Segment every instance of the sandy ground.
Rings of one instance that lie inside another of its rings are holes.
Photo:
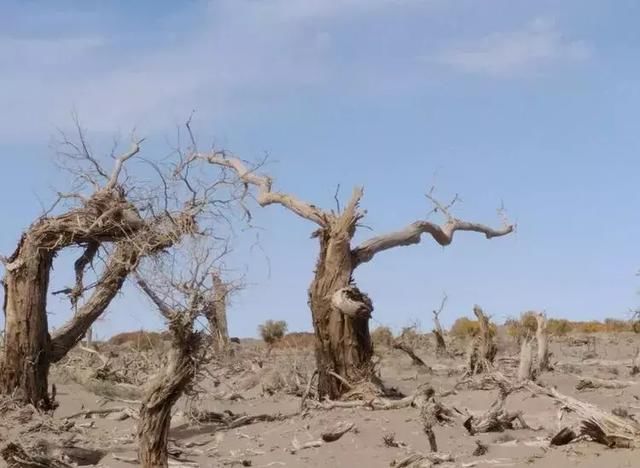
[[[182,458],[203,467],[236,466],[279,467],[385,467],[412,452],[428,452],[428,444],[419,419],[419,410],[414,408],[374,411],[363,408],[322,410],[311,410],[302,415],[298,414],[301,398],[281,392],[264,396],[261,371],[247,368],[240,376],[220,380],[216,386],[204,379],[197,407],[219,412],[229,410],[235,413],[294,415],[282,421],[258,423],[230,430],[220,431],[209,425],[193,425],[185,415],[193,406],[182,400],[175,408],[170,437],[183,453]],[[549,399],[522,391],[508,397],[508,410],[523,410],[526,423],[539,430],[514,430],[470,436],[462,426],[462,420],[435,429],[439,452],[451,453],[456,461],[439,466],[518,467],[640,467],[640,451],[628,449],[610,449],[590,441],[583,441],[560,447],[549,447],[549,438],[564,424],[572,422],[571,415],[559,422],[557,405]],[[544,384],[556,386],[562,392],[611,410],[617,407],[626,408],[632,415],[640,410],[640,377],[629,377],[631,359],[640,340],[640,335],[598,335],[595,350],[584,345],[571,345],[569,340],[554,341],[551,347],[556,370],[539,377]],[[38,437],[58,443],[62,440],[89,442],[107,452],[100,465],[106,467],[127,467],[136,466],[113,457],[133,458],[136,450],[136,420],[115,421],[107,417],[73,418],[74,429],[56,433],[46,428],[30,428],[31,420],[21,424],[0,424],[1,440],[31,441]],[[439,392],[450,390],[460,378],[458,371],[463,365],[463,358],[435,360],[431,346],[416,347],[416,352],[433,368],[433,372],[424,372],[412,365],[410,359],[399,351],[383,350],[380,371],[384,381],[407,394],[412,393],[419,384],[427,382]],[[60,378],[54,373],[60,406],[53,419],[59,423],[82,410],[126,406],[118,401],[99,406],[100,397],[86,390],[84,386]],[[439,400],[446,405],[473,414],[482,414],[497,396],[497,390],[483,391],[462,390]],[[295,447],[319,439],[322,432],[342,421],[355,423],[355,428],[338,440],[319,447],[295,451]],[[585,376],[633,381],[632,385],[622,389],[575,390],[576,383]],[[280,363],[294,361],[310,375],[314,363],[306,350],[280,350],[270,358]],[[256,387],[240,392],[246,398],[237,400],[220,399],[221,392],[246,386],[252,373],[256,379]],[[517,347],[513,344],[503,346],[499,358],[515,357]],[[486,455],[472,456],[478,439],[490,448]],[[392,434],[403,447],[387,447],[382,439],[385,434]],[[505,374],[509,372],[508,359],[502,359]]]

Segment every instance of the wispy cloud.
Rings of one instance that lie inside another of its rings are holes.
[[[582,61],[590,57],[591,51],[585,42],[566,38],[557,28],[555,22],[541,17],[529,23],[523,30],[509,32],[493,33],[480,39],[451,47],[444,50],[437,54],[436,61],[465,72],[497,76],[513,76],[523,73],[540,71],[544,67],[554,64],[559,64]]]

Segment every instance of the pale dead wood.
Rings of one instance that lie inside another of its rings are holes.
[[[364,242],[354,249],[354,255],[358,264],[368,262],[379,252],[401,246],[407,246],[420,243],[422,234],[430,234],[435,241],[442,246],[448,246],[452,241],[456,231],[469,231],[484,234],[487,239],[504,236],[514,231],[514,226],[503,219],[503,226],[496,229],[483,224],[464,221],[454,217],[449,210],[457,200],[457,196],[447,207],[442,204],[433,196],[433,188],[426,196],[434,204],[434,211],[440,212],[446,219],[446,223],[441,226],[428,221],[417,221],[400,230],[375,237]],[[504,215],[504,210],[500,209],[499,214]]]
[[[391,464],[392,467],[399,468],[414,467],[412,468],[431,467],[433,463],[435,465],[455,461],[454,457],[448,453],[414,453],[398,460],[394,460]],[[424,462],[430,463],[427,465],[422,463]]]
[[[546,315],[542,312],[537,314],[536,315],[537,327],[536,331],[537,349],[537,356],[538,360],[537,365],[537,369],[539,374],[544,372],[550,370],[548,342],[547,320]]]
[[[321,437],[324,442],[331,442],[339,440],[342,436],[353,429],[354,429],[355,425],[353,422],[343,422],[338,423],[330,429],[325,431],[321,434]]]
[[[289,194],[278,192],[272,190],[273,181],[271,177],[264,175],[257,174],[253,169],[249,169],[243,161],[237,158],[229,157],[223,152],[216,152],[209,154],[197,154],[193,157],[206,160],[208,163],[232,169],[245,184],[255,186],[258,190],[256,197],[258,204],[263,207],[273,204],[278,204],[290,210],[298,215],[315,223],[321,226],[326,226],[328,221],[325,213],[310,203],[304,202]]]
[[[624,448],[635,447],[640,447],[640,424],[630,419],[620,417],[605,411],[594,405],[563,394],[554,388],[545,387],[529,381],[526,385],[529,390],[537,394],[546,396],[558,402],[567,407],[577,415],[582,420],[582,434],[588,435],[595,441],[606,445]]]
[[[593,377],[589,377],[587,378],[581,378],[579,382],[576,385],[576,390],[595,389],[603,388],[608,389],[619,389],[638,384],[638,382],[633,381],[609,380],[601,379]]]
[[[338,440],[345,434],[351,431],[355,428],[355,424],[353,422],[343,421],[338,423],[333,427],[323,432],[320,439],[306,442],[301,444],[295,438],[292,443],[293,447],[290,449],[290,453],[294,454],[302,450],[313,448],[319,448],[327,444]]]
[[[419,357],[415,353],[413,349],[407,344],[399,339],[396,339],[393,344],[393,348],[400,350],[406,353],[411,359],[413,364],[418,366],[427,370],[431,370],[429,366]]]
[[[470,344],[467,354],[467,367],[466,374],[471,376],[487,372],[493,371],[493,364],[497,351],[497,347],[494,341],[493,334],[489,318],[478,305],[474,305],[473,311],[478,320],[480,331]]]
[[[300,413],[303,413],[305,409],[305,404],[311,392],[312,385],[315,378],[318,374],[317,368],[316,370],[315,368],[311,376],[308,381],[307,386],[304,393],[303,393],[300,404]]]
[[[432,312],[434,316],[434,327],[433,332],[436,339],[436,356],[445,356],[449,353],[447,353],[446,343],[444,339],[444,332],[440,322],[439,317],[443,310],[447,301],[448,297],[446,294],[444,294],[439,308],[438,310],[433,310]]]
[[[518,380],[520,381],[533,380],[533,348],[531,338],[525,337],[522,341],[521,345],[520,360],[518,374]]]
[[[135,411],[128,407],[115,407],[111,408],[107,408],[90,410],[86,410],[78,412],[66,417],[68,419],[83,418],[88,418],[95,415],[100,416],[105,416],[109,414],[118,413],[125,413]]]
[[[639,374],[640,372],[640,347],[637,347],[635,356],[633,359],[630,372],[631,376],[635,376]]]
[[[507,397],[517,388],[501,379],[496,379],[496,384],[499,389],[499,393],[496,399],[486,413],[479,417],[471,416],[463,423],[470,435],[486,432],[502,432],[507,429],[515,429],[514,422],[517,421],[522,429],[532,429],[524,420],[521,411],[513,412],[506,411],[505,406]]]

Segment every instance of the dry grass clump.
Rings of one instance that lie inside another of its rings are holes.
[[[572,323],[565,319],[556,319],[552,318],[547,320],[547,329],[549,334],[553,336],[564,336],[572,331]]]
[[[392,332],[390,328],[385,326],[379,326],[371,332],[371,339],[375,347],[384,347],[391,348],[394,341],[394,337]]]
[[[472,320],[466,317],[459,317],[454,323],[451,328],[450,334],[456,338],[461,339],[465,339],[472,338],[478,335],[480,331],[480,326],[478,320]],[[497,332],[497,328],[494,323],[490,323],[490,330],[491,336],[495,336]]]
[[[258,328],[259,333],[263,340],[270,346],[277,342],[283,338],[286,332],[288,327],[286,322],[281,320],[280,321],[268,320],[263,324],[261,324]]]

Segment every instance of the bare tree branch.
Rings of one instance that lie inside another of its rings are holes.
[[[125,163],[134,156],[140,151],[140,145],[145,139],[141,139],[139,140],[134,140],[131,147],[128,152],[125,153],[117,158],[111,175],[105,188],[108,190],[115,188],[118,183],[119,176]]]
[[[437,243],[443,246],[449,245],[452,241],[456,231],[467,231],[480,233],[485,235],[487,239],[504,236],[514,231],[514,226],[505,222],[501,228],[493,228],[483,224],[465,221],[455,218],[449,213],[449,209],[458,199],[457,195],[449,205],[444,206],[429,194],[426,196],[436,205],[436,211],[440,211],[448,220],[441,226],[429,221],[421,220],[413,223],[401,230],[377,236],[369,239],[352,250],[354,262],[358,265],[370,261],[377,253],[397,247],[413,245],[420,243],[422,234],[430,234]]]
[[[215,152],[207,154],[203,153],[198,153],[193,157],[202,159],[212,164],[231,169],[236,172],[241,181],[248,185],[252,185],[258,188],[257,201],[262,207],[272,204],[278,204],[290,210],[299,216],[309,220],[323,227],[327,225],[328,217],[326,213],[312,204],[300,200],[292,195],[280,192],[276,192],[272,191],[272,185],[273,181],[271,177],[257,174],[253,171],[248,169],[245,163],[237,158],[227,157],[224,152]]]
[[[142,277],[136,272],[134,276],[138,285],[142,290],[151,300],[157,307],[160,312],[167,320],[171,320],[174,315],[174,311],[159,297]]]

